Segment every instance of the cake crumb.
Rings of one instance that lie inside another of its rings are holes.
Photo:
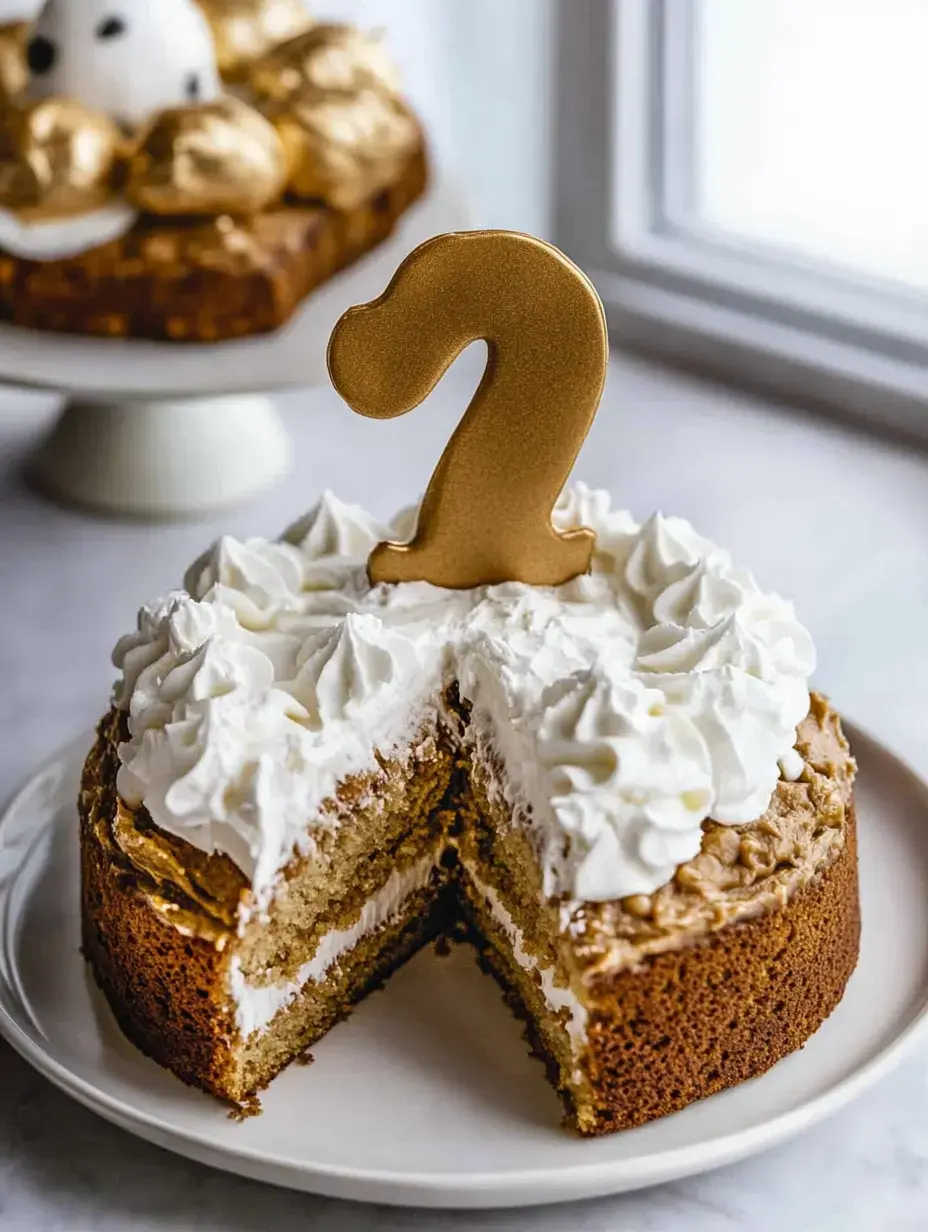
[[[260,1099],[256,1096],[252,1096],[234,1105],[230,1109],[228,1115],[230,1119],[238,1123],[242,1123],[246,1120],[261,1115],[262,1109]]]
[[[308,1048],[294,1057],[294,1063],[299,1066],[304,1067],[312,1065],[314,1062],[314,1057]]]

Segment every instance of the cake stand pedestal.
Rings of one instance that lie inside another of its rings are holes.
[[[272,484],[286,472],[293,458],[289,439],[269,392],[327,383],[326,351],[329,335],[344,310],[379,296],[407,253],[433,235],[470,226],[470,211],[458,186],[442,179],[401,220],[395,233],[385,243],[313,293],[287,326],[272,335],[231,343],[204,345],[87,338],[41,332],[0,324],[0,381],[63,393],[68,399],[60,417],[35,452],[29,470],[39,487],[55,498],[107,513],[156,518],[191,516],[233,504]]]
[[[211,397],[125,399],[111,402],[76,398],[68,403],[33,457],[30,472],[38,486],[56,499],[100,510],[155,518],[189,515],[232,504],[270,485],[288,471],[291,460],[291,444],[273,402],[267,396],[243,394]]]

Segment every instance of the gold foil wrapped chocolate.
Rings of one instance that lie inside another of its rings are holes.
[[[28,81],[28,69],[26,59],[26,45],[31,27],[28,22],[17,22],[0,25],[0,100],[12,99],[24,90]]]
[[[69,217],[95,209],[110,200],[118,188],[121,170],[121,134],[114,122],[104,115],[90,111],[70,99],[50,98],[30,106],[10,107],[3,113],[0,125],[0,207],[31,221]]]
[[[160,215],[213,215],[227,213],[255,214],[279,198],[285,186],[288,166],[282,141],[265,117],[235,98],[226,98],[197,107],[175,109],[161,113],[141,138],[130,160],[126,193],[131,203],[141,210]]]
[[[284,145],[290,168],[289,193],[304,200],[321,200],[339,210],[355,209],[370,195],[399,177],[402,162],[416,149],[421,139],[417,120],[400,100],[371,89],[348,95],[321,93],[299,97],[272,117]]]
[[[222,72],[243,83],[241,96],[160,112],[140,134],[129,138],[108,117],[90,112],[69,98],[51,98],[31,106],[8,100],[0,116],[0,206],[33,221],[87,213],[121,194],[136,209],[156,215],[245,216],[258,213],[285,197],[350,210],[399,177],[406,160],[422,143],[418,123],[398,94],[399,77],[379,38],[333,22],[313,24],[300,0],[198,0],[213,25]],[[15,92],[25,81],[24,47],[28,29],[20,25],[0,29],[0,107],[7,89]]]
[[[380,38],[345,25],[321,23],[311,27],[306,33],[281,45],[253,65],[248,75],[248,82],[257,99],[280,105],[309,92],[329,91],[353,93],[373,89],[396,95],[400,89],[399,75]]]
[[[305,32],[313,23],[301,0],[198,0],[212,28],[220,73],[228,80],[237,81],[246,76],[249,66],[277,46]]]

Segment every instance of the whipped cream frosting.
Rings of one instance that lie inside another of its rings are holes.
[[[613,510],[608,495],[578,484],[564,492],[553,514],[559,530],[586,524],[598,534],[592,572],[556,589],[511,584],[453,592],[420,583],[370,587],[364,563],[372,547],[390,533],[401,540],[414,532],[416,510],[405,510],[389,528],[329,493],[278,541],[221,539],[187,574],[186,589],[141,610],[136,633],[120,640],[113,658],[122,672],[114,700],[128,710],[130,738],[122,747],[118,789],[128,805],[145,805],[158,825],[207,851],[224,851],[250,877],[257,900],[266,900],[294,851],[311,852],[316,831],[339,824],[325,804],[344,775],[377,770],[377,756],[404,750],[419,725],[437,721],[443,689],[453,680],[472,713],[465,739],[502,771],[497,785],[537,851],[546,896],[578,901],[606,901],[656,890],[699,852],[705,818],[736,825],[762,816],[780,775],[796,778],[795,729],[808,712],[814,645],[787,601],[767,592],[684,520],[655,514],[640,527],[627,512]]]
[[[137,212],[127,203],[116,201],[76,217],[32,222],[25,221],[10,211],[0,209],[0,248],[23,259],[38,261],[54,261],[66,259],[119,239],[131,230],[137,219]]]

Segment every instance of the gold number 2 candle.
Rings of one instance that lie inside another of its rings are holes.
[[[333,385],[356,413],[384,420],[409,413],[426,398],[455,359],[472,341],[486,340],[489,360],[482,381],[435,469],[421,507],[416,536],[409,544],[381,543],[371,554],[368,567],[372,583],[424,580],[439,586],[462,589],[514,580],[537,585],[559,585],[589,569],[596,536],[584,527],[560,533],[552,526],[551,513],[599,407],[608,358],[607,328],[601,301],[587,277],[552,245],[517,232],[489,231],[445,234],[420,245],[402,264],[384,294],[372,303],[350,309],[337,324],[329,343],[328,362]]]

